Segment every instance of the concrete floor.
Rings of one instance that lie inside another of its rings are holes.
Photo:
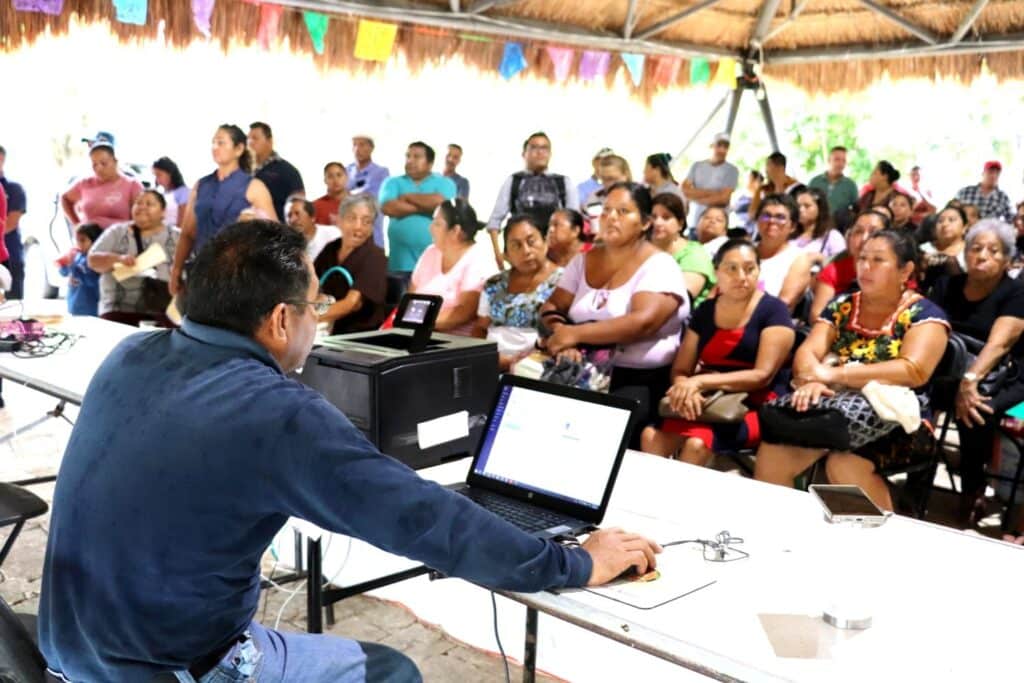
[[[498,654],[472,648],[453,639],[440,629],[418,620],[414,614],[402,605],[366,596],[357,596],[335,605],[335,624],[324,631],[346,637],[382,643],[402,651],[417,663],[426,681],[475,683],[504,680],[504,667]],[[27,523],[0,572],[0,595],[19,613],[37,614],[43,561],[47,539],[49,514]],[[10,481],[55,473],[72,427],[62,419],[49,419],[38,427],[18,434],[14,439],[0,445],[0,481]],[[2,394],[7,406],[0,410],[0,437],[36,419],[55,406],[54,400],[4,381]],[[286,631],[306,631],[305,591],[291,598],[284,590],[264,590],[257,616],[262,624],[272,627],[280,618],[279,629]],[[31,490],[48,502],[52,501],[53,483],[32,486]],[[522,680],[522,669],[516,662],[510,662],[511,680]],[[538,681],[552,682],[560,679],[538,674]],[[78,411],[69,406],[67,416],[73,421]],[[7,538],[5,529],[0,531],[0,544]],[[281,587],[288,590],[296,588],[298,583]]]
[[[360,595],[335,606],[336,623],[326,631],[347,637],[383,643],[403,651],[417,663],[427,681],[498,681],[504,679],[504,669],[499,655],[469,647],[447,636],[442,630],[420,621],[402,605]],[[16,437],[0,445],[0,481],[8,481],[55,473],[72,427],[64,419],[49,419],[35,429],[18,433]],[[19,612],[37,613],[40,583],[49,519],[47,514],[27,524],[0,573],[0,595]],[[0,436],[35,420],[54,407],[56,401],[5,381],[2,389],[7,408],[0,409]],[[305,631],[305,592],[298,593],[290,601],[288,592],[272,589],[264,592],[258,614],[261,623],[272,627],[279,618],[281,630]],[[958,499],[954,494],[939,490],[933,494],[929,516],[932,521],[955,526]],[[978,533],[999,537],[997,509],[993,503],[990,516],[978,526]],[[53,484],[32,486],[31,490],[48,501],[52,500]],[[510,665],[512,680],[522,680],[522,669],[512,661]],[[70,406],[66,415],[73,421],[78,411]],[[946,486],[948,478],[941,471],[936,480]],[[539,681],[559,680],[539,674]],[[718,462],[716,466],[729,470],[729,463]],[[7,536],[0,530],[0,543]],[[282,587],[290,591],[295,585]]]

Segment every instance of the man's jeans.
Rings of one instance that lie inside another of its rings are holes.
[[[394,649],[377,644],[360,642],[323,634],[282,633],[253,622],[248,631],[250,638],[244,642],[235,644],[222,659],[217,666],[197,681],[187,672],[175,672],[180,683],[373,683],[422,683],[422,678],[415,664],[407,657]]]

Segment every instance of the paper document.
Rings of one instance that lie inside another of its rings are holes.
[[[461,411],[417,424],[417,436],[420,449],[425,449],[469,436],[469,416],[468,411]]]
[[[657,569],[645,575],[625,577],[599,587],[583,589],[587,592],[640,609],[653,609],[715,583],[717,574],[714,564],[705,560],[703,548],[697,543],[667,548],[657,556]]]
[[[137,256],[134,266],[127,266],[121,263],[115,263],[113,269],[113,277],[119,282],[138,276],[144,272],[168,261],[167,254],[161,245],[157,243],[153,243],[141,254]]]

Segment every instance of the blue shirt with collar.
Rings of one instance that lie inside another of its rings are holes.
[[[149,681],[156,672],[185,669],[198,658],[226,647],[244,632],[258,608],[261,557],[290,515],[333,531],[362,539],[387,551],[415,559],[447,574],[493,587],[521,591],[586,584],[593,566],[588,553],[527,535],[463,497],[423,479],[405,465],[379,453],[337,409],[318,394],[286,376],[270,354],[252,338],[185,319],[180,330],[134,334],[113,349],[90,383],[57,478],[41,591],[38,641],[50,668],[76,683]],[[353,646],[353,667],[342,683],[363,681],[362,650]]]
[[[359,168],[358,162],[353,162],[346,167],[348,178],[348,189],[352,194],[364,192],[371,195],[376,199],[384,182],[390,175],[389,169],[374,162],[370,161],[365,168]],[[383,213],[378,209],[374,223],[373,239],[375,243],[383,249],[387,247],[383,227]]]

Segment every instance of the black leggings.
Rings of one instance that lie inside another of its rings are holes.
[[[966,494],[979,494],[985,485],[984,468],[990,460],[995,446],[996,432],[999,422],[1003,419],[1005,411],[1024,400],[1024,381],[1017,381],[997,392],[990,402],[994,411],[992,415],[980,412],[985,419],[985,425],[977,425],[973,423],[969,426],[957,420],[957,425],[960,443],[962,491]]]
[[[669,388],[671,364],[659,367],[642,369],[623,367],[615,367],[612,372],[609,393],[635,400],[639,403],[639,409],[632,427],[632,434],[629,444],[630,448],[639,449],[642,430],[647,426],[656,423],[658,419],[657,411],[659,402]]]

